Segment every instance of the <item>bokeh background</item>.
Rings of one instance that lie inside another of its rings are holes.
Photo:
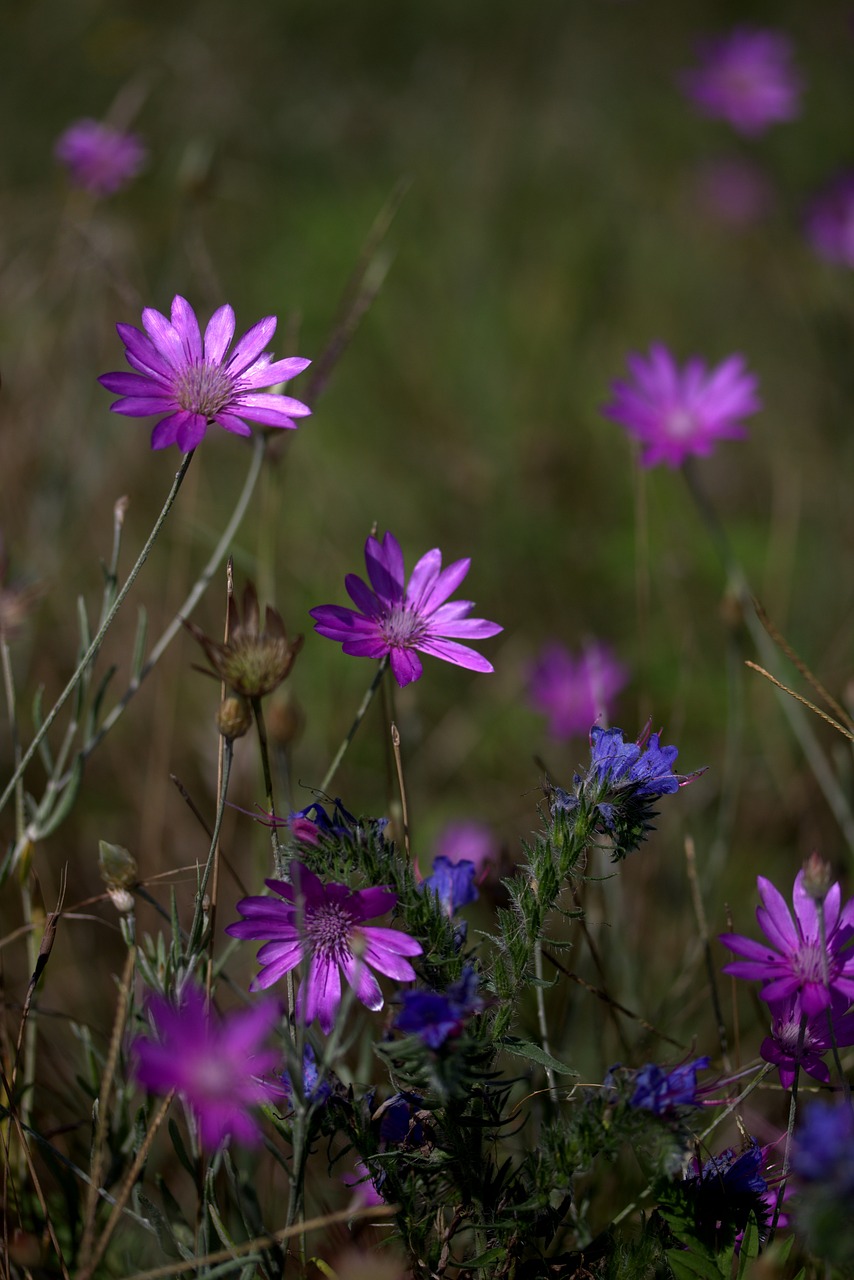
[[[204,319],[225,300],[236,308],[239,333],[271,311],[280,317],[275,354],[319,355],[372,225],[395,191],[406,188],[380,250],[381,284],[313,414],[267,467],[233,549],[238,586],[249,575],[307,644],[270,718],[281,732],[303,725],[279,756],[293,807],[308,804],[373,672],[310,630],[309,607],[344,600],[343,575],[363,571],[362,545],[373,524],[396,533],[410,565],[431,546],[473,561],[465,592],[506,631],[485,645],[496,674],[479,677],[428,659],[422,681],[396,695],[414,842],[425,864],[442,823],[466,816],[490,823],[512,863],[519,838],[537,827],[544,766],[559,782],[587,757],[585,740],[555,744],[525,698],[527,667],[545,642],[608,641],[633,674],[614,719],[633,737],[650,715],[687,770],[708,764],[708,773],[670,804],[652,844],[627,866],[610,919],[625,940],[625,974],[637,1007],[658,1009],[696,932],[686,885],[683,836],[693,835],[712,928],[724,927],[726,902],[747,929],[758,871],[787,885],[813,846],[844,871],[851,854],[768,684],[742,666],[755,653],[713,544],[678,471],[639,471],[630,441],[599,411],[629,352],[663,340],[680,359],[744,353],[765,402],[745,441],[724,444],[696,470],[751,584],[777,625],[831,690],[843,695],[852,670],[852,300],[850,272],[819,260],[802,233],[810,196],[851,160],[852,7],[751,2],[437,0],[409,5],[387,0],[252,0],[252,4],[36,0],[6,13],[2,51],[3,189],[0,198],[0,519],[16,579],[40,582],[43,594],[12,651],[25,742],[36,688],[49,706],[76,663],[78,595],[96,615],[116,498],[129,497],[121,564],[132,564],[173,478],[179,454],[149,452],[149,423],[112,416],[96,375],[125,365],[113,325],[183,293]],[[62,866],[69,867],[68,905],[101,893],[96,846],[101,837],[129,847],[145,880],[171,871],[186,902],[208,841],[168,777],[176,773],[210,819],[216,780],[215,684],[192,671],[201,654],[182,633],[88,766],[76,810],[33,856],[45,903],[54,905]],[[213,430],[199,452],[169,525],[99,658],[118,665],[109,701],[124,689],[139,605],[158,636],[216,541],[250,463],[246,443]],[[806,85],[800,118],[749,142],[697,114],[678,89],[699,38],[741,21],[788,32]],[[71,119],[108,116],[137,130],[150,152],[146,170],[126,191],[98,203],[70,189],[51,149]],[[60,931],[56,951],[94,1009],[112,983],[104,956],[121,950],[113,907],[100,902]],[[333,788],[355,812],[389,811],[385,732],[374,706]],[[763,207],[745,218],[722,212],[709,185],[709,163],[733,158],[754,167]],[[229,857],[256,892],[270,850],[266,832],[230,812],[224,838]],[[238,742],[234,799],[250,809],[264,797],[254,743]],[[818,720],[814,729],[849,801],[854,791],[848,744]],[[194,616],[211,635],[222,631],[224,581],[218,580]],[[4,909],[6,934],[18,923],[13,894]],[[0,740],[5,774],[12,752],[6,731]]]

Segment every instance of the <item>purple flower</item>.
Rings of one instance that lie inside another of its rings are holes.
[[[854,170],[840,175],[823,191],[816,196],[807,212],[805,228],[807,236],[813,248],[819,256],[832,263],[842,265],[850,268],[854,267]]]
[[[355,1163],[354,1172],[343,1174],[341,1179],[344,1184],[352,1189],[354,1198],[362,1208],[370,1208],[386,1204],[385,1198],[377,1188],[377,1182],[385,1181],[385,1171],[379,1171],[375,1178],[365,1163],[360,1160]]]
[[[801,1013],[811,1020],[828,1008],[841,1013],[854,1001],[854,950],[842,955],[843,949],[854,935],[854,898],[841,907],[841,891],[838,881],[831,886],[821,905],[807,893],[804,884],[804,872],[800,871],[796,877],[793,894],[794,919],[783,897],[771,882],[759,876],[757,882],[761,904],[756,913],[758,924],[772,945],[734,934],[720,934],[720,939],[732,952],[747,958],[725,965],[722,972],[765,983],[760,996],[770,1004],[798,998]],[[824,940],[822,944],[819,910],[824,915]]]
[[[161,996],[151,997],[147,1008],[159,1039],[136,1038],[130,1049],[136,1059],[135,1072],[137,1080],[151,1092],[165,1094],[175,1089],[197,1118],[202,1146],[214,1150],[229,1136],[246,1145],[258,1144],[262,1135],[256,1123],[247,1112],[250,1107],[260,1105],[278,1096],[279,1086],[260,1079],[279,1065],[280,1055],[276,1050],[263,1050],[259,1047],[279,1016],[278,1002],[270,998],[249,1009],[234,1010],[218,1023],[208,1009],[204,990],[189,982],[184,988],[178,1009]]]
[[[665,345],[657,343],[651,346],[648,358],[633,352],[626,360],[632,378],[611,383],[613,398],[601,409],[604,415],[621,424],[642,445],[641,462],[647,468],[662,462],[674,468],[682,464],[689,454],[707,456],[720,438],[744,438],[746,430],[739,420],[761,409],[755,376],[746,372],[744,357],[734,354],[708,373],[704,360],[691,357],[681,371]]]
[[[729,1147],[701,1165],[695,1156],[681,1185],[692,1211],[694,1229],[699,1239],[717,1250],[728,1244],[733,1244],[744,1230],[751,1214],[755,1215],[761,1232],[767,1221],[767,1182],[762,1172],[764,1152],[755,1139],[750,1139],[750,1145],[740,1153]]]
[[[793,45],[786,35],[778,31],[740,27],[723,36],[704,41],[699,50],[700,67],[683,74],[682,85],[686,94],[705,116],[725,120],[738,132],[747,136],[758,136],[773,124],[790,120],[798,116],[802,86],[800,77],[792,64]]]
[[[303,1053],[303,1065],[301,1083],[302,1095],[306,1102],[319,1106],[326,1102],[332,1093],[332,1085],[328,1077],[320,1081],[315,1052],[310,1044],[306,1044]],[[284,1071],[281,1076],[281,1083],[286,1095],[290,1097],[293,1092],[293,1083],[289,1071]]]
[[[484,1003],[478,992],[478,976],[471,966],[466,966],[460,978],[449,986],[445,992],[423,991],[409,991],[402,993],[403,1007],[395,1022],[397,1029],[407,1034],[416,1034],[430,1049],[439,1050],[448,1039],[459,1035],[469,1017],[483,1009]]]
[[[420,889],[435,894],[442,908],[450,918],[462,907],[477,900],[478,893],[474,883],[477,868],[473,862],[464,860],[453,864],[448,858],[440,856],[433,860],[433,873],[421,882]]]
[[[414,938],[396,929],[364,925],[365,921],[385,914],[397,903],[397,895],[384,886],[355,891],[342,884],[324,884],[298,861],[290,862],[291,884],[271,879],[264,883],[284,901],[258,896],[248,897],[236,904],[244,919],[227,927],[226,932],[239,939],[268,939],[257,954],[262,966],[249,990],[267,989],[303,961],[308,961],[308,972],[297,993],[295,1016],[309,1026],[316,1018],[327,1035],[331,1030],[341,1001],[341,970],[361,1003],[375,1012],[383,1007],[383,996],[369,966],[398,981],[411,981],[417,975],[406,958],[422,954],[422,947]]]
[[[577,659],[562,643],[552,643],[544,648],[529,674],[529,700],[534,707],[548,716],[550,735],[559,740],[566,740],[577,734],[587,734],[592,724],[602,717],[608,718],[613,710],[614,699],[628,681],[628,670],[617,660],[609,646],[598,642],[586,644]]]
[[[763,1060],[778,1066],[781,1085],[786,1090],[792,1086],[798,1066],[814,1078],[826,1083],[830,1080],[829,1070],[823,1059],[834,1043],[838,1046],[854,1045],[854,1013],[838,1016],[830,1015],[833,1021],[832,1030],[828,1023],[828,1010],[824,1009],[815,1017],[804,1019],[798,998],[794,998],[769,1006],[772,1019],[771,1034],[763,1040],[759,1052]]]
[[[793,1163],[798,1178],[805,1182],[836,1182],[839,1189],[849,1196],[854,1195],[854,1110],[849,1099],[840,1098],[833,1102],[813,1102],[805,1110],[797,1131]]]
[[[465,819],[447,823],[437,838],[435,846],[435,858],[441,857],[452,863],[467,861],[472,862],[479,873],[491,862],[497,858],[499,847],[495,834],[487,824],[474,820]]]
[[[112,372],[97,379],[104,387],[122,397],[111,405],[112,411],[133,417],[160,416],[150,439],[153,450],[176,444],[186,454],[203,440],[208,426],[215,422],[236,435],[251,436],[251,430],[243,418],[263,425],[281,428],[296,428],[294,420],[312,412],[304,403],[290,397],[260,390],[296,377],[311,361],[296,357],[275,361],[264,350],[275,333],[277,317],[265,317],[241,337],[230,356],[226,357],[234,335],[236,317],[228,303],[218,309],[209,321],[202,341],[198,320],[190,304],[179,295],[172,300],[171,321],[152,307],[142,311],[143,331],[124,323],[115,326],[125,346],[126,359],[136,373]]]
[[[456,643],[456,639],[483,639],[501,632],[504,628],[486,620],[467,617],[475,605],[469,601],[447,601],[468,573],[470,559],[458,560],[442,570],[442,553],[435,548],[419,559],[406,586],[402,549],[389,531],[381,541],[371,535],[365,545],[365,560],[371,587],[353,573],[346,576],[345,587],[358,610],[329,604],[309,610],[319,634],[341,643],[345,654],[376,659],[389,655],[393,673],[400,687],[420,678],[423,669],[415,649],[474,671],[492,672],[492,664],[467,645]]]
[[[708,1068],[710,1060],[707,1055],[690,1062],[685,1063],[668,1072],[655,1064],[648,1064],[638,1071],[635,1078],[635,1090],[628,1104],[634,1108],[648,1110],[659,1116],[664,1115],[681,1106],[699,1106],[697,1095],[697,1073]]]
[[[144,166],[147,156],[146,149],[137,135],[120,131],[108,125],[92,119],[81,119],[73,123],[59,136],[54,147],[54,156],[65,166],[72,184],[100,197],[112,195],[131,181]]]

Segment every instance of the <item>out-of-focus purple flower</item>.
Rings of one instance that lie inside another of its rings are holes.
[[[269,427],[296,428],[295,419],[310,415],[310,408],[294,398],[261,390],[296,377],[311,361],[296,357],[275,361],[264,350],[276,332],[277,318],[265,317],[244,334],[228,356],[235,329],[235,316],[230,304],[223,305],[213,315],[206,328],[203,342],[196,314],[185,298],[176,295],[172,302],[171,321],[152,307],[142,310],[144,332],[131,325],[117,324],[117,331],[125,346],[125,357],[135,373],[117,372],[102,375],[98,380],[106,389],[122,397],[111,405],[111,411],[133,417],[159,416],[151,437],[152,449],[161,449],[175,443],[185,453],[197,447],[213,422],[238,435],[249,437],[252,433],[244,418]]]
[[[730,950],[745,958],[724,966],[723,972],[739,977],[764,982],[761,997],[770,1004],[797,999],[800,1012],[812,1020],[829,1008],[840,1014],[854,1001],[854,950],[843,951],[854,935],[854,898],[841,907],[841,891],[838,881],[831,886],[821,905],[804,888],[804,872],[800,871],[796,877],[793,894],[794,918],[781,894],[771,882],[763,877],[757,878],[761,906],[756,909],[757,921],[769,942],[759,942],[738,934],[722,934],[720,939]],[[820,909],[824,917],[824,944],[821,937]]]
[[[772,1019],[771,1031],[760,1046],[760,1055],[764,1060],[778,1066],[781,1086],[787,1090],[793,1085],[797,1066],[814,1078],[826,1083],[830,1080],[829,1070],[822,1058],[831,1050],[834,1040],[837,1046],[848,1046],[854,1044],[854,1012],[838,1016],[831,1015],[833,1023],[832,1032],[828,1025],[828,1013],[826,1009],[815,1017],[807,1018],[802,1029],[803,1016],[798,997],[769,1006]]]
[[[738,133],[753,137],[765,132],[771,125],[796,118],[799,114],[802,81],[793,64],[793,46],[788,37],[780,31],[739,27],[722,36],[706,40],[699,48],[700,67],[682,74],[682,88],[704,116],[726,120]]]
[[[473,862],[479,875],[488,864],[496,861],[499,851],[499,843],[491,827],[484,823],[475,820],[466,819],[448,822],[437,837],[435,848],[435,857],[442,857],[453,863],[464,861]]]
[[[647,468],[662,462],[675,469],[691,454],[708,456],[719,439],[743,438],[747,432],[740,420],[760,410],[756,377],[746,371],[744,358],[736,353],[708,372],[705,362],[697,357],[690,358],[681,370],[664,344],[654,343],[647,358],[635,352],[626,357],[631,379],[613,381],[611,385],[612,398],[602,409],[603,414],[618,423],[642,445],[641,462]]]
[[[384,1171],[380,1171],[375,1178],[368,1167],[360,1160],[355,1163],[354,1172],[343,1174],[341,1179],[344,1184],[352,1189],[354,1197],[361,1207],[368,1208],[380,1206],[386,1203],[385,1199],[378,1188],[377,1183],[384,1180]]]
[[[197,1119],[202,1146],[213,1151],[229,1136],[246,1145],[258,1144],[262,1134],[249,1109],[274,1099],[279,1094],[279,1086],[261,1078],[279,1065],[280,1055],[276,1050],[265,1050],[260,1047],[279,1016],[278,1002],[270,998],[249,1009],[235,1010],[218,1023],[209,1011],[204,991],[190,982],[184,988],[178,1009],[158,995],[149,1000],[148,1012],[157,1033],[157,1040],[139,1036],[131,1046],[137,1080],[149,1091],[165,1095],[174,1089],[190,1108]]]
[[[412,981],[417,975],[406,958],[421,955],[422,947],[414,938],[396,929],[367,925],[363,922],[385,914],[395,906],[398,896],[385,886],[354,891],[344,884],[325,884],[297,860],[290,863],[291,883],[271,879],[264,882],[282,901],[260,896],[247,897],[236,904],[244,919],[228,926],[226,932],[239,939],[269,939],[258,953],[261,969],[250,985],[250,991],[268,988],[303,961],[308,961],[308,972],[297,993],[295,1016],[307,1025],[317,1018],[324,1033],[330,1033],[341,1001],[341,971],[359,1000],[372,1011],[379,1011],[385,1001],[370,968],[399,981]]]
[[[88,118],[73,122],[58,138],[54,147],[54,156],[66,169],[71,183],[99,197],[111,196],[132,181],[143,167],[147,158],[147,150],[137,135],[120,131],[104,123]]]
[[[770,213],[774,202],[773,190],[767,177],[755,163],[745,158],[732,156],[709,159],[699,165],[693,175],[693,192],[695,201],[702,213],[721,223],[736,228],[747,227],[758,223]]]
[[[473,862],[465,860],[453,864],[448,858],[439,856],[433,860],[433,873],[421,882],[420,886],[423,891],[435,894],[444,911],[450,918],[464,906],[475,901],[479,895],[474,883],[477,868]]]
[[[471,966],[466,966],[460,978],[449,986],[445,992],[423,991],[409,991],[402,993],[403,1008],[396,1020],[395,1027],[404,1033],[417,1035],[430,1049],[439,1050],[448,1039],[459,1035],[468,1019],[484,1008],[484,1003],[478,992],[478,976]]]
[[[584,646],[577,658],[561,643],[553,643],[546,646],[529,672],[529,699],[532,705],[548,717],[550,734],[558,740],[566,740],[577,734],[587,734],[594,723],[602,718],[608,719],[613,711],[614,700],[629,680],[628,669],[617,660],[608,644],[593,642]]]
[[[829,1275],[831,1263],[845,1269],[839,1273],[848,1275],[854,1259],[854,1220],[850,1211],[854,1193],[854,1112],[849,1098],[839,1098],[833,1102],[812,1102],[799,1117],[799,1126],[795,1134],[793,1167],[796,1178],[796,1193],[793,1198],[797,1226],[811,1253],[817,1255],[826,1263]]]
[[[406,584],[402,550],[393,535],[387,532],[381,542],[371,535],[365,545],[365,558],[370,587],[357,575],[347,574],[345,588],[358,609],[334,605],[320,606],[310,610],[317,633],[340,643],[347,655],[380,659],[388,655],[394,676],[401,687],[421,677],[422,665],[416,650],[474,671],[492,672],[493,667],[479,652],[457,641],[489,638],[504,630],[498,624],[468,616],[475,605],[470,601],[448,601],[469,571],[470,559],[459,560],[443,569],[440,549],[429,550],[418,562]]]
[[[319,1072],[315,1054],[311,1045],[306,1044],[303,1053],[303,1065],[301,1086],[302,1094],[306,1102],[319,1106],[328,1100],[332,1092],[332,1085],[328,1073],[323,1080],[319,1080]],[[293,1093],[293,1085],[289,1071],[284,1071],[281,1076],[281,1082],[286,1095],[290,1097]]]
[[[697,1096],[697,1073],[709,1067],[710,1060],[707,1055],[690,1062],[685,1063],[668,1072],[655,1064],[648,1064],[639,1070],[635,1078],[635,1089],[628,1105],[634,1108],[648,1110],[659,1116],[664,1115],[679,1107],[700,1105]]]
[[[854,170],[840,175],[824,190],[815,197],[807,212],[805,226],[807,238],[817,254],[829,262],[854,269]]]

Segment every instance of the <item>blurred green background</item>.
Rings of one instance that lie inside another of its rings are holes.
[[[723,926],[725,898],[746,928],[757,871],[788,884],[812,846],[843,868],[850,855],[768,685],[741,665],[754,651],[726,594],[725,574],[679,473],[638,471],[629,442],[599,411],[629,352],[663,340],[681,360],[694,352],[714,363],[739,350],[759,377],[764,407],[743,443],[726,443],[697,470],[753,586],[775,621],[831,690],[845,690],[852,646],[852,293],[849,273],[818,261],[801,234],[806,200],[851,158],[851,6],[618,0],[474,0],[405,4],[389,0],[165,4],[39,0],[5,14],[0,88],[5,179],[0,206],[1,521],[16,575],[43,583],[44,595],[12,653],[27,741],[29,700],[40,683],[48,706],[76,662],[76,595],[97,611],[116,498],[130,497],[122,564],[130,566],[172,481],[179,454],[149,452],[150,422],[114,417],[96,375],[125,365],[113,325],[183,293],[203,318],[230,300],[241,332],[266,313],[279,315],[275,354],[319,355],[374,219],[402,181],[407,189],[382,247],[387,275],[315,411],[267,469],[234,548],[238,588],[247,574],[307,641],[288,686],[306,721],[289,750],[291,803],[308,804],[373,672],[310,631],[310,606],[345,601],[344,574],[363,571],[362,544],[373,523],[397,534],[410,567],[430,547],[473,559],[465,593],[506,631],[483,645],[497,673],[479,677],[427,659],[423,679],[397,696],[414,841],[425,863],[438,827],[453,816],[488,820],[510,852],[536,825],[543,764],[563,781],[586,756],[585,742],[554,745],[524,699],[526,665],[545,641],[607,640],[634,672],[615,721],[633,737],[650,714],[689,770],[707,763],[710,771],[669,806],[651,846],[625,868],[622,925],[631,948],[655,931],[661,947],[633,977],[641,1004],[657,997],[692,930],[681,846],[693,833],[701,869],[719,840],[707,886],[712,927]],[[201,654],[182,634],[88,767],[76,811],[34,857],[48,906],[67,862],[71,904],[98,892],[97,839],[128,845],[146,878],[204,858],[208,842],[168,778],[177,773],[209,818],[214,809],[217,688],[190,670]],[[739,22],[778,26],[790,34],[806,84],[801,118],[749,143],[696,114],[677,89],[698,38]],[[100,660],[119,663],[114,694],[124,688],[137,606],[144,603],[157,636],[215,543],[250,461],[246,443],[213,430],[195,458],[184,493]],[[68,122],[113,111],[145,138],[148,168],[124,193],[96,204],[69,190],[51,149]],[[722,223],[698,188],[698,166],[733,154],[758,165],[773,192],[768,214],[750,226]],[[354,811],[386,812],[389,800],[382,728],[375,707],[333,788]],[[225,845],[240,874],[257,887],[269,848],[265,833],[229,813]],[[109,927],[69,926],[56,945],[83,967],[116,935],[110,905],[97,907]],[[250,808],[264,796],[254,743],[238,743],[234,799]],[[843,740],[816,720],[816,732],[851,798],[851,757]],[[223,583],[217,583],[194,616],[213,636],[222,631]]]

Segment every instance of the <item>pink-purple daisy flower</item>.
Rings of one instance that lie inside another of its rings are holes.
[[[279,1003],[272,999],[227,1014],[220,1022],[208,1008],[204,991],[191,982],[184,987],[178,1008],[161,996],[151,997],[147,1009],[158,1038],[138,1037],[132,1044],[136,1078],[148,1091],[165,1095],[175,1090],[196,1117],[202,1146],[213,1151],[229,1136],[245,1145],[256,1145],[261,1139],[260,1129],[248,1111],[280,1095],[280,1087],[261,1078],[278,1068],[281,1056],[275,1049],[262,1049],[263,1043],[279,1016]]]
[[[99,383],[121,397],[110,406],[113,412],[133,417],[159,416],[151,437],[152,449],[161,449],[175,443],[185,453],[197,447],[213,422],[240,436],[252,435],[245,419],[269,427],[296,428],[295,419],[310,415],[309,407],[292,397],[261,390],[295,378],[311,361],[296,357],[275,361],[264,351],[276,331],[277,318],[266,316],[243,335],[228,355],[235,329],[235,316],[230,304],[222,305],[212,316],[202,337],[195,311],[183,297],[176,295],[171,306],[171,320],[151,307],[141,312],[144,332],[126,323],[115,326],[125,346],[125,356],[134,373],[116,372],[100,376]]]
[[[403,554],[395,537],[387,531],[381,542],[374,536],[369,537],[364,550],[370,587],[355,574],[347,574],[344,584],[357,609],[334,605],[319,606],[310,611],[318,633],[340,643],[347,655],[380,659],[388,655],[393,674],[401,687],[421,677],[422,665],[416,650],[471,670],[492,673],[493,667],[483,656],[459,640],[484,639],[503,631],[499,624],[468,616],[475,604],[469,601],[448,601],[469,571],[470,559],[459,560],[442,569],[442,551],[433,548],[419,560],[406,584]]]
[[[58,138],[54,147],[54,155],[66,169],[71,183],[99,197],[111,196],[130,182],[144,166],[147,156],[146,148],[137,135],[121,131],[101,122],[87,118],[73,122]]]
[[[682,84],[685,92],[703,115],[727,121],[737,132],[747,136],[758,136],[774,124],[791,120],[799,114],[802,85],[800,76],[793,64],[793,48],[788,36],[776,30],[739,27],[722,36],[706,40],[699,48],[700,67],[683,73]]]
[[[422,947],[415,939],[400,930],[364,924],[394,908],[398,896],[385,886],[353,891],[345,884],[325,884],[300,862],[290,862],[291,883],[271,879],[264,882],[280,899],[258,896],[247,897],[236,904],[244,919],[227,927],[226,932],[239,939],[267,939],[257,954],[261,967],[249,990],[267,989],[304,961],[309,967],[297,993],[295,1015],[307,1025],[317,1019],[324,1033],[331,1032],[341,1000],[341,972],[360,1001],[373,1012],[383,1008],[383,995],[371,969],[399,981],[412,981],[417,975],[406,957],[421,955]]]
[[[805,227],[807,237],[816,253],[826,261],[848,267],[854,267],[854,171],[841,174],[824,190],[815,197],[807,213]]]
[[[575,735],[586,735],[595,722],[609,718],[613,711],[615,698],[627,683],[629,673],[605,643],[593,642],[586,644],[577,657],[563,644],[555,641],[544,648],[529,672],[528,698],[533,707],[548,717],[550,734],[557,740],[566,740]]]
[[[798,1068],[824,1083],[830,1082],[829,1069],[823,1060],[834,1044],[838,1047],[854,1045],[854,1012],[835,1016],[826,1009],[815,1017],[807,1018],[802,1013],[797,997],[770,1006],[772,1021],[770,1033],[762,1042],[759,1053],[763,1060],[778,1067],[781,1085],[785,1089],[791,1088]]]
[[[676,468],[691,454],[707,456],[720,438],[744,438],[746,431],[740,420],[760,410],[756,377],[746,370],[744,358],[736,353],[709,371],[702,359],[692,356],[681,370],[664,344],[654,343],[647,357],[633,352],[626,358],[631,378],[612,382],[612,399],[601,409],[604,414],[624,427],[641,445],[641,463],[648,467],[661,463]]]
[[[726,965],[722,971],[737,977],[763,982],[761,997],[770,1004],[797,999],[800,1013],[811,1020],[830,1007],[834,1012],[843,1012],[854,1000],[854,949],[845,949],[854,935],[854,898],[842,906],[839,882],[832,884],[821,904],[806,891],[803,869],[796,878],[793,893],[794,916],[780,893],[770,881],[760,876],[757,881],[761,904],[756,913],[758,923],[769,942],[762,943],[738,934],[722,934],[719,939],[734,953],[745,958]],[[819,914],[823,912],[823,928]]]

